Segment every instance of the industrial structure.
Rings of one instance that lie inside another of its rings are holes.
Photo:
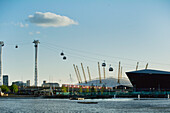
[[[37,61],[38,47],[39,42],[40,44],[39,40],[35,40],[32,42],[36,45],[34,45],[35,49],[35,76],[34,81],[35,81],[34,85],[37,86],[38,86],[38,74]]]
[[[2,41],[0,41],[0,84],[1,86],[3,82],[2,79],[2,47],[4,46],[4,42]]]
[[[143,70],[142,70],[127,72],[126,73],[131,82],[133,86],[136,91],[170,91],[170,72],[157,70],[147,69],[147,68]],[[146,67],[148,65],[147,63]]]

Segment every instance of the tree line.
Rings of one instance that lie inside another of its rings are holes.
[[[17,93],[18,91],[18,86],[15,84],[14,84],[10,86],[9,87],[5,85],[0,86],[2,92],[7,93]]]

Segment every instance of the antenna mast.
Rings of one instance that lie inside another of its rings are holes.
[[[4,46],[4,42],[2,41],[0,41],[0,87],[3,83],[2,78],[2,47]]]

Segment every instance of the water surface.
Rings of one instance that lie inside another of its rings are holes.
[[[98,102],[98,104],[79,104],[77,100],[59,99],[5,99],[1,98],[0,101],[0,113],[112,113],[141,112],[149,113],[162,112],[170,112],[170,100],[166,99],[140,99],[142,100],[134,99],[108,99],[92,99],[94,100],[89,99],[85,100],[81,100],[81,101]]]

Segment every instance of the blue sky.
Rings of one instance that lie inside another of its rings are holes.
[[[169,31],[170,27],[170,2],[167,0],[95,0],[50,0],[52,1],[44,0],[0,0],[0,40],[4,41],[5,45],[3,48],[3,74],[9,74],[10,82],[18,80],[31,80],[32,85],[34,82],[34,48],[32,43],[34,39],[40,40],[38,59],[39,86],[45,80],[55,82],[70,83],[69,74],[72,74],[73,83],[76,83],[77,81],[72,65],[74,64],[78,65],[80,70],[80,63],[84,63],[84,67],[89,66],[92,74],[92,78],[98,78],[97,61],[101,63],[106,59],[107,67],[108,69],[110,63],[115,70],[111,73],[107,71],[107,77],[117,77],[117,70],[118,62],[121,61],[123,72],[134,70],[136,65],[136,62],[139,61],[139,69],[143,69],[148,62],[149,64],[149,68],[155,69],[168,70],[170,69],[170,51],[169,53],[170,33]],[[79,24],[71,24],[67,26],[56,27],[50,26],[49,27],[39,26],[37,24],[29,22],[29,15],[33,15],[37,12],[45,13],[49,12],[58,15],[65,16]],[[59,54],[63,49],[68,59],[64,62]],[[20,45],[18,49],[14,48],[16,44]],[[125,73],[123,76],[126,77]],[[82,72],[81,75],[83,77]]]

